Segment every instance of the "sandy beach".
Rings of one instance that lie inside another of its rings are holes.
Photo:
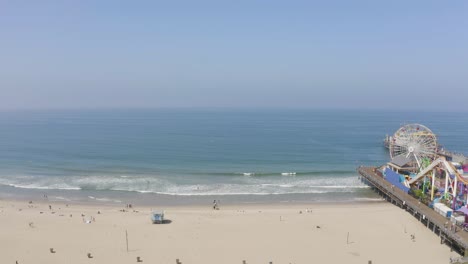
[[[177,258],[183,263],[240,263],[244,260],[249,263],[366,263],[370,260],[375,263],[448,263],[451,257],[458,257],[447,246],[441,245],[438,237],[401,209],[384,202],[348,204],[325,204],[291,205],[286,204],[221,206],[220,210],[214,210],[210,207],[182,206],[163,208],[170,223],[157,225],[151,223],[149,215],[152,208],[134,206],[130,210],[123,206],[93,205],[68,205],[61,203],[50,204],[0,200],[0,245],[2,249],[0,263],[84,263],[136,263],[138,256],[145,263],[176,263]],[[126,241],[126,231],[128,235],[128,253]]]

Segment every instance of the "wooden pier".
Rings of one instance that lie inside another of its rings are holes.
[[[446,244],[453,250],[459,253],[466,258],[468,255],[468,233],[458,226],[452,225],[449,218],[444,217],[415,198],[406,193],[402,190],[394,186],[389,182],[384,179],[382,174],[374,167],[366,167],[360,166],[357,170],[361,176],[361,180],[368,184],[372,188],[382,196],[389,202],[405,210],[411,214],[429,229],[441,238],[441,244]]]

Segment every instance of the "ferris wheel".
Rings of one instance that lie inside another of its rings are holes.
[[[431,161],[435,158],[437,151],[437,141],[436,136],[430,129],[423,125],[419,124],[407,124],[398,129],[390,139],[389,145],[390,155],[393,160],[395,157],[402,156],[416,162],[419,168],[422,168],[423,161]]]

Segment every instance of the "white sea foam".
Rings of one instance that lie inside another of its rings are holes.
[[[71,201],[69,198],[67,198],[60,196],[53,196],[55,197],[51,197],[53,201],[54,199],[58,200]]]
[[[122,203],[122,201],[120,200],[112,199],[104,197],[102,198],[98,198],[93,196],[89,196],[87,197],[93,200],[104,202],[109,202]]]
[[[26,189],[31,189],[50,190],[81,190],[81,188],[77,187],[73,187],[60,185],[46,186],[42,186],[34,184],[28,184],[24,185],[20,184],[6,184],[9,186],[17,188]]]
[[[106,198],[96,198],[97,201],[107,202],[122,203],[122,201],[114,199]]]
[[[287,188],[296,187],[296,185],[290,184],[261,184],[261,186],[265,186],[278,187]]]
[[[225,193],[221,192],[203,193],[181,193],[161,192],[155,192],[153,193],[175,196],[220,196],[241,195],[262,195],[260,196],[269,195],[273,195],[294,194],[320,194],[329,193],[325,191],[311,191],[309,192],[296,192],[292,193],[278,192],[265,193],[261,192],[256,193],[246,192],[231,192]]]
[[[6,185],[18,188],[37,189],[77,190],[98,191],[104,190],[109,191],[137,192],[142,193],[151,193],[186,196],[195,195],[257,195],[280,194],[309,194],[332,193],[349,193],[356,192],[360,189],[369,188],[365,185],[360,183],[355,175],[335,177],[323,176],[279,177],[240,177],[222,178],[222,181],[215,179],[212,181],[205,179],[187,181],[181,178],[161,178],[154,176],[129,176],[125,175],[105,176],[96,175],[94,176],[39,177],[10,177],[8,178],[0,177],[0,184]],[[97,199],[93,195],[89,199]]]

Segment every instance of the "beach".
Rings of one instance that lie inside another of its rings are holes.
[[[468,73],[468,34],[468,1],[352,1],[273,1],[265,2],[249,1],[156,1],[122,2],[104,1],[1,1],[0,98],[0,264],[301,264],[434,264],[468,262]]]
[[[4,129],[0,133],[0,245],[0,263],[136,263],[138,257],[145,263],[198,263],[302,263],[445,263],[452,257],[459,257],[448,246],[440,244],[440,238],[407,212],[384,201],[366,185],[360,182],[356,166],[370,164],[386,164],[389,152],[379,144],[383,135],[399,126],[400,114],[392,111],[371,112],[361,111],[219,111],[158,110],[109,111],[22,112],[0,113],[0,123]],[[451,134],[442,141],[448,149],[466,149],[466,141],[460,141],[468,127],[455,123],[461,129],[452,132],[443,120],[462,120],[464,115],[448,116],[442,113],[431,115],[414,112],[410,118],[424,121],[443,135]],[[163,209],[170,223],[154,226],[150,220],[150,211]],[[212,210],[213,199],[221,199],[220,210]],[[354,131],[345,136],[343,131]],[[133,208],[125,208],[129,202]]]
[[[0,263],[85,263],[136,263],[138,256],[143,263],[176,263],[177,258],[183,263],[241,263],[250,263],[367,263],[448,263],[450,258],[459,256],[445,245],[441,245],[438,237],[404,210],[385,202],[361,203],[259,204],[220,205],[220,210],[213,210],[212,205],[171,206],[154,208],[134,205],[130,208],[124,204],[73,204],[10,200],[0,200],[0,245],[2,249]],[[153,209],[164,209],[167,224],[151,224],[150,213]]]

